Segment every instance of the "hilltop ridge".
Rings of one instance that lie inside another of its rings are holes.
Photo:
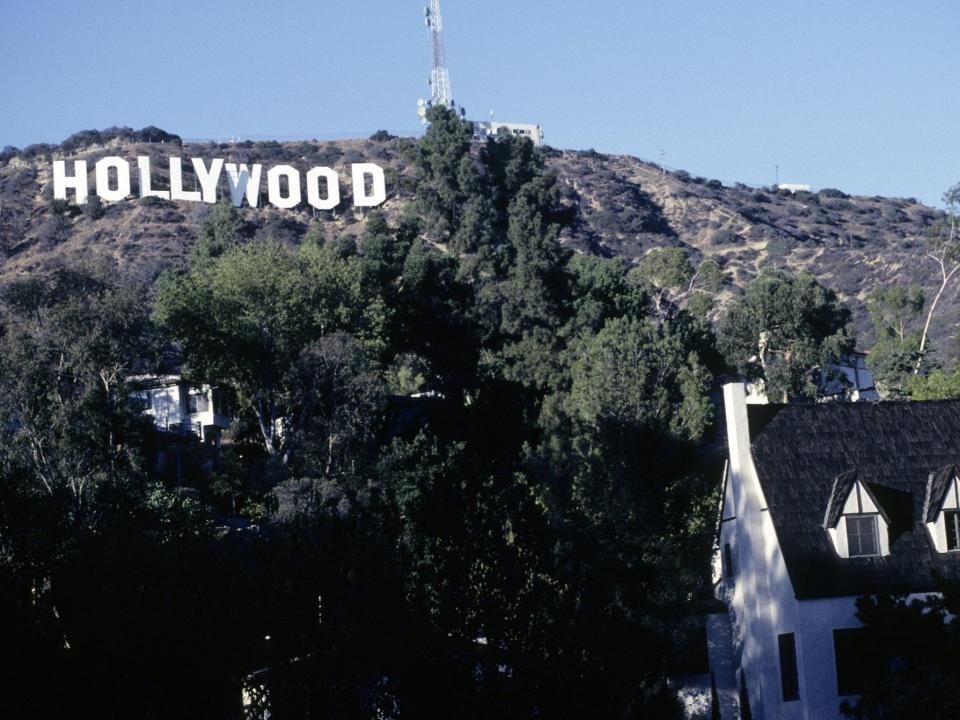
[[[864,307],[870,289],[891,284],[922,284],[929,294],[936,279],[922,252],[924,234],[943,214],[910,198],[859,197],[828,188],[815,193],[730,185],[663,168],[630,156],[544,148],[548,164],[557,173],[563,202],[575,210],[575,220],[560,239],[579,251],[635,260],[653,248],[667,245],[685,248],[694,258],[712,257],[718,261],[732,280],[721,295],[722,302],[738,292],[763,266],[810,272],[852,306],[861,347],[869,347],[871,330]],[[61,145],[38,145],[22,151],[7,149],[0,156],[0,282],[96,256],[148,277],[184,257],[196,238],[197,227],[210,206],[151,198],[99,205],[57,207],[52,198],[52,159],[85,159],[92,162],[109,154],[150,156],[156,169],[155,185],[166,188],[165,159],[171,154],[240,163],[289,164],[302,169],[318,165],[332,167],[347,181],[351,163],[375,162],[387,170],[388,200],[380,209],[389,219],[396,218],[412,195],[407,149],[414,141],[381,133],[364,140],[277,142],[183,143],[179,137],[151,127],[137,133],[120,129],[80,132]],[[242,208],[240,212],[255,235],[270,235],[296,244],[314,223],[326,238],[362,234],[366,214],[346,201],[333,211],[317,211],[305,204],[292,210]],[[948,338],[960,304],[954,293],[947,297],[932,336],[942,351],[948,351]],[[222,180],[221,197],[230,197]],[[132,192],[138,192],[135,172]]]

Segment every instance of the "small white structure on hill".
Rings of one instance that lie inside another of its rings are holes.
[[[210,444],[219,444],[221,432],[231,426],[226,396],[222,389],[208,385],[192,383],[177,375],[163,376],[143,376],[131,379],[131,384],[136,388],[135,396],[142,404],[145,413],[153,419],[154,425],[158,430],[184,435],[193,435]]]
[[[502,137],[508,135],[527,138],[531,140],[535,146],[541,146],[544,136],[541,126],[536,124],[492,121],[474,122],[474,133],[476,139],[485,139],[489,137]]]

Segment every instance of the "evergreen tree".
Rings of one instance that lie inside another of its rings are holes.
[[[782,271],[764,271],[748,286],[743,296],[731,303],[718,323],[718,344],[729,365],[750,380],[762,380],[768,397],[772,400],[787,398],[814,398],[818,391],[815,372],[841,359],[844,354],[853,351],[855,343],[850,326],[850,311],[838,299],[834,292],[822,286],[810,275],[795,276]]]

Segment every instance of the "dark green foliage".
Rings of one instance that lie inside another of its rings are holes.
[[[878,387],[886,396],[901,397],[907,394],[908,385],[920,359],[921,315],[925,302],[922,288],[915,286],[908,289],[895,286],[889,288],[874,290],[870,295],[868,309],[875,329],[876,341],[867,359],[867,366],[873,374]]]
[[[354,246],[304,244],[298,253],[269,240],[242,246],[228,244],[230,235],[221,243],[215,233],[206,253],[203,238],[191,265],[182,273],[169,273],[160,280],[155,318],[164,330],[182,345],[185,360],[196,376],[227,383],[238,392],[241,405],[255,415],[267,453],[288,459],[290,434],[282,431],[279,423],[297,415],[306,399],[294,393],[290,373],[315,342],[336,332],[352,332],[367,351],[375,355],[383,347],[387,311]]]
[[[109,695],[108,717],[235,716],[242,676],[265,665],[273,670],[276,716],[513,718],[680,717],[669,679],[674,643],[683,639],[691,599],[706,592],[718,469],[701,447],[709,438],[713,413],[708,394],[716,363],[708,294],[720,281],[717,265],[692,266],[682,251],[659,252],[633,274],[625,262],[572,254],[558,239],[573,218],[538,148],[512,136],[475,146],[469,127],[452,113],[433,108],[426,136],[415,145],[416,211],[392,222],[370,212],[362,238],[327,239],[327,232],[277,224],[253,237],[233,207],[218,204],[204,218],[197,247],[182,267],[164,273],[152,290],[153,316],[144,313],[146,288],[64,276],[54,285],[18,285],[5,297],[9,315],[0,370],[4,414],[7,445],[0,452],[0,582],[0,602],[24,625],[17,639],[44,687],[57,687],[75,715]],[[222,448],[184,471],[190,490],[157,483],[151,444],[122,380],[147,362],[155,331],[176,352],[186,376],[231,390],[239,415]],[[42,517],[43,482],[29,443],[38,432],[47,435],[62,473],[87,459],[96,481],[77,494],[64,479],[63,508]],[[67,532],[47,533],[44,546],[8,545],[6,530],[70,527],[83,514],[85,530],[71,546]],[[53,589],[31,608],[31,587],[49,578]],[[71,393],[65,404],[49,401],[65,389]],[[254,520],[260,530],[229,531]]]
[[[718,344],[729,365],[748,379],[763,380],[767,394],[771,399],[790,398],[814,398],[819,390],[812,371],[824,367],[854,349],[855,343],[849,327],[850,311],[840,303],[835,293],[819,284],[809,275],[794,276],[781,271],[767,271],[759,275],[747,288],[743,297],[730,304],[718,325]]]
[[[198,258],[204,258],[211,259],[219,256],[238,243],[246,234],[245,225],[232,205],[228,203],[223,202],[215,205],[203,219],[199,226],[198,237],[198,243],[194,250],[194,255]]]
[[[960,371],[955,370],[951,373],[946,373],[940,369],[934,369],[924,374],[911,376],[907,382],[906,390],[910,398],[916,400],[941,400],[960,399]]]
[[[826,198],[845,199],[849,198],[849,195],[837,189],[831,188],[824,188],[817,193],[822,197]]]
[[[103,204],[99,197],[95,195],[87,198],[87,202],[82,205],[81,208],[84,215],[92,221],[95,221],[102,217],[104,213]]]
[[[921,717],[936,720],[947,720],[960,714],[960,624],[957,588],[945,588],[943,596],[909,600],[903,597],[881,596],[857,599],[858,616],[865,625],[863,657],[870,659],[865,668],[864,690],[859,700],[844,703],[844,716],[861,720],[904,720]]]
[[[113,140],[118,140],[130,143],[142,142],[149,143],[171,143],[179,145],[181,141],[180,137],[153,126],[149,126],[139,131],[135,131],[127,127],[111,127],[101,131],[95,130],[86,130],[73,134],[58,147],[61,151],[66,153],[73,152],[94,145],[105,144]]]

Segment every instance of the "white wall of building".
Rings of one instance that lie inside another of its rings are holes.
[[[224,429],[230,426],[230,418],[225,414],[217,411],[214,388],[208,385],[194,385],[176,377],[155,379],[137,393],[146,402],[145,413],[153,418],[154,424],[157,429],[168,431],[192,432],[205,441],[210,429]],[[191,408],[191,396],[197,396],[196,408]]]
[[[734,576],[722,578],[717,593],[729,606],[733,628],[733,653],[744,673],[753,717],[757,720],[826,720],[840,717],[839,705],[843,699],[838,695],[833,643],[833,630],[860,626],[855,614],[855,598],[797,601],[751,455],[745,389],[741,383],[724,387],[724,395],[730,459],[719,543],[720,555],[723,559],[725,545],[729,544]],[[781,683],[778,635],[794,633],[796,645],[799,688],[799,700],[784,702]]]
[[[537,146],[541,145],[543,138],[543,132],[540,126],[536,124],[503,122],[493,121],[483,121],[475,123],[476,133],[479,137],[494,136],[505,134],[521,137],[525,137],[529,139]]]

